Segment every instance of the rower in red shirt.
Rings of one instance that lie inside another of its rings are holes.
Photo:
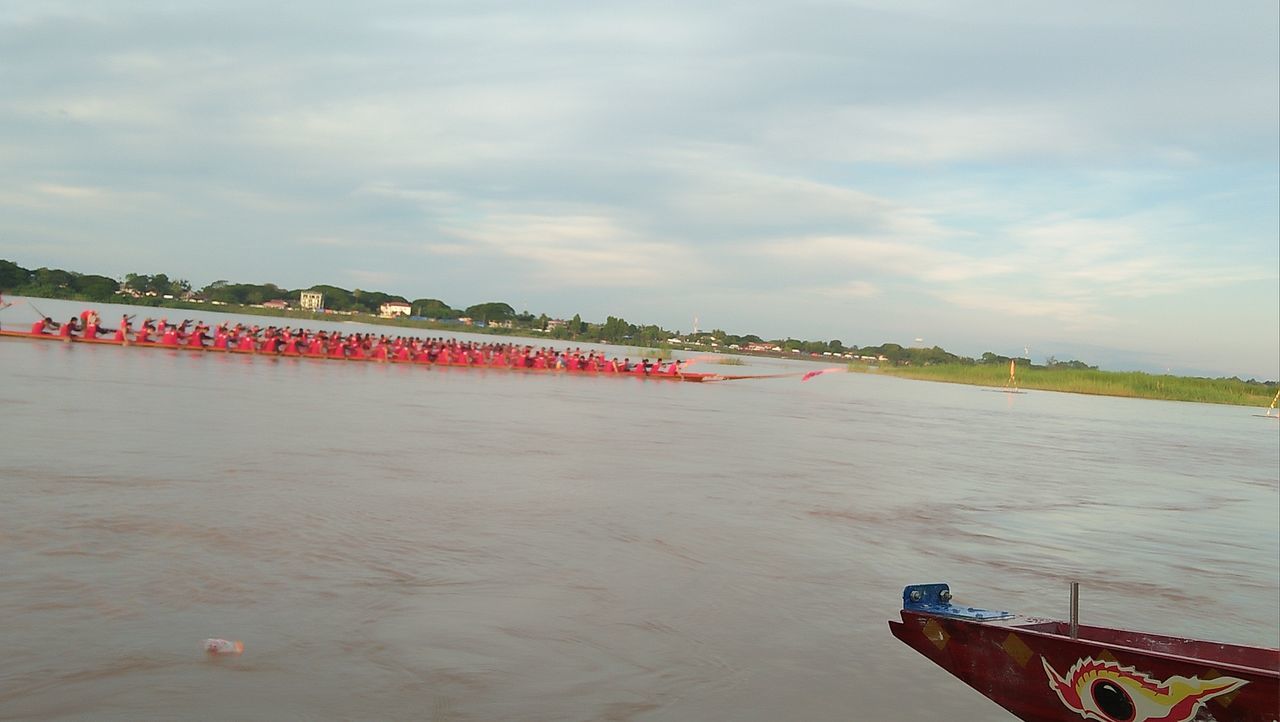
[[[170,346],[178,346],[178,335],[177,328],[172,325],[165,325],[160,341],[161,345]]]
[[[131,316],[127,315],[122,315],[118,328],[116,330],[113,338],[116,342],[123,343],[127,342],[131,324]]]
[[[48,329],[57,329],[58,325],[52,321],[51,317],[46,317],[34,323],[31,329],[31,334],[36,335],[44,335],[47,328]]]
[[[204,331],[208,328],[204,324],[200,323],[193,330],[185,339],[185,346],[195,348],[203,348],[203,342],[207,337]]]
[[[69,321],[59,327],[59,335],[63,338],[70,338],[74,337],[74,331],[77,330],[77,317],[73,317]]]

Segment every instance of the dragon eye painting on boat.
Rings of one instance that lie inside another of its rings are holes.
[[[1247,680],[1224,676],[1208,679],[1173,676],[1164,681],[1156,680],[1132,667],[1108,661],[1083,657],[1063,675],[1059,675],[1046,660],[1041,659],[1051,687],[1065,705],[1085,718],[1102,722],[1190,722],[1198,710],[1209,700],[1232,692],[1247,684]]]

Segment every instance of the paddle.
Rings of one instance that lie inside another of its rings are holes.
[[[28,305],[42,318],[52,318],[45,314],[39,309],[33,303],[28,300]]]

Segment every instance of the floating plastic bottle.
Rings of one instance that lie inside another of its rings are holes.
[[[219,655],[238,655],[242,653],[244,646],[241,641],[232,641],[224,639],[205,639],[202,644],[205,651],[210,654]]]

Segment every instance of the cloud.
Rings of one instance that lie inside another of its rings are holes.
[[[89,210],[100,213],[120,214],[138,210],[157,203],[158,197],[153,193],[133,191],[122,191],[103,187],[54,182],[37,182],[5,187],[0,184],[0,207],[51,212],[58,210],[80,213]]]
[[[1084,328],[1109,325],[1116,319],[1098,311],[1096,302],[1086,298],[1057,298],[1044,294],[973,289],[945,289],[934,292],[936,296],[951,305],[977,312],[990,319],[1041,319],[1074,328]]]
[[[394,285],[399,282],[403,281],[403,276],[395,272],[376,270],[348,269],[345,274],[361,285],[384,288]]]
[[[877,285],[864,281],[850,281],[837,286],[823,287],[815,287],[810,290],[821,296],[836,299],[865,299],[874,297],[881,292]]]
[[[1184,229],[1185,221],[1175,214],[1155,213],[1108,220],[1089,218],[1060,219],[1054,218],[1010,229],[1009,237],[1019,264],[1036,275],[1048,292],[1098,298],[1140,298],[1187,293],[1197,289],[1254,281],[1265,281],[1280,278],[1280,270],[1233,262],[1216,257],[1203,258],[1200,251],[1188,252],[1183,235],[1197,231]]]
[[[853,236],[822,236],[818,237],[783,239],[757,245],[752,250],[756,253],[782,260],[801,261],[809,265],[858,269],[867,272],[905,278],[924,283],[946,282],[951,283],[969,281],[1013,273],[1017,268],[1003,260],[977,257],[899,238],[864,238]]]
[[[544,282],[582,286],[666,286],[692,277],[700,264],[690,249],[677,244],[639,237],[608,216],[583,214],[521,213],[498,211],[467,224],[443,228],[450,236],[472,242],[487,255],[531,264],[529,270]]]
[[[441,296],[523,294],[521,301],[574,304],[585,317],[662,311],[681,324],[689,307],[714,308],[721,327],[806,326],[821,336],[848,326],[847,309],[856,305],[862,329],[911,328],[910,338],[1070,323],[1081,341],[1123,331],[1131,316],[1175,353],[1190,329],[1165,311],[1174,301],[1267,309],[1246,343],[1270,366],[1279,323],[1275,293],[1280,102],[1275,3],[1212,7],[1087,2],[1024,9],[973,2],[754,3],[737,9],[730,24],[717,8],[678,3],[651,5],[335,3],[263,6],[243,0],[178,6],[154,0],[111,6],[52,0],[15,0],[0,19],[6,62],[0,122],[0,255],[31,265],[134,255],[196,281],[202,271],[233,279],[238,269],[287,269],[292,286],[319,282],[354,265],[362,285],[401,284],[397,292]]]

